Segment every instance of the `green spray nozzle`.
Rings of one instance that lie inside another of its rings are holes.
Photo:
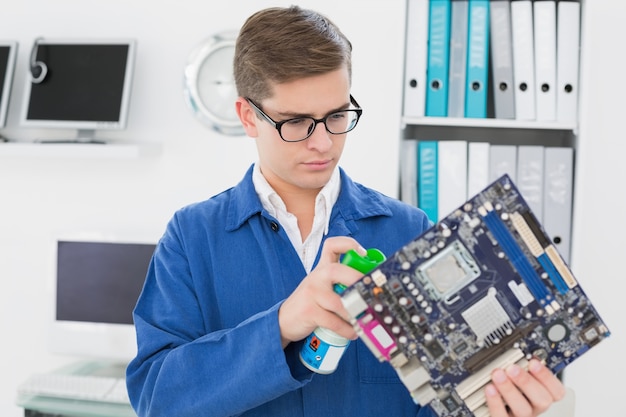
[[[371,248],[367,250],[366,255],[361,255],[354,250],[348,250],[343,256],[341,260],[342,264],[349,266],[358,271],[367,274],[387,259],[385,256],[379,249]],[[342,284],[336,283],[334,286],[334,291],[340,295],[347,287]]]

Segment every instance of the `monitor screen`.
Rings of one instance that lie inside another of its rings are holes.
[[[156,244],[100,241],[80,241],[58,240],[57,245],[55,312],[51,338],[51,352],[101,358],[130,360],[136,353],[136,342],[132,316],[132,312],[143,286],[150,260]]]
[[[13,41],[0,41],[0,128],[5,127],[8,110],[10,94],[15,66],[17,47],[17,43]]]
[[[124,129],[126,125],[135,55],[135,40],[58,40],[38,39],[33,47],[30,65],[30,75],[27,79],[21,118],[22,125],[28,127],[73,129],[91,131],[101,129]],[[33,73],[45,66],[44,76],[36,81]]]

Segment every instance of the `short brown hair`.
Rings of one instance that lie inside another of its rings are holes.
[[[316,75],[324,74],[338,69],[345,65],[351,78],[351,56],[352,46],[350,42],[334,23],[324,16],[314,11],[300,8],[296,5],[285,8],[274,7],[262,10],[249,17],[240,30],[236,44],[234,63],[234,76],[237,89],[239,95],[261,101],[272,95],[272,83],[278,84]]]

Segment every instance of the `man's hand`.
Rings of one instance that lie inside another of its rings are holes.
[[[319,262],[315,269],[306,277],[302,281],[292,294],[285,300],[279,310],[278,316],[281,333],[281,340],[284,348],[289,343],[303,339],[319,326],[329,329],[346,338],[353,339],[357,337],[352,327],[348,321],[349,316],[342,303],[339,295],[334,292],[332,284],[339,283],[349,286],[364,275],[350,267],[340,263],[340,256],[352,248],[362,255],[366,255],[366,250],[353,239],[348,237],[333,237],[327,239],[324,244]]]
[[[486,400],[492,417],[535,417],[548,409],[553,402],[563,399],[566,391],[562,383],[549,369],[536,359],[530,359],[528,372],[516,365],[511,366],[505,370],[497,369],[492,372],[492,383],[485,388]]]

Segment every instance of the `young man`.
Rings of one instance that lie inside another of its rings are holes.
[[[353,284],[362,274],[338,262],[341,255],[350,249],[377,248],[389,256],[430,226],[424,212],[353,182],[338,165],[348,132],[356,126],[362,111],[351,93],[351,44],[333,23],[317,13],[295,7],[265,9],[251,16],[241,29],[236,47],[234,68],[239,97],[235,106],[248,136],[256,140],[258,159],[238,185],[208,200],[187,206],[174,215],[157,247],[134,315],[138,341],[138,355],[128,366],[127,381],[131,401],[139,416],[272,416],[427,416],[430,410],[417,406],[389,363],[380,363],[360,341],[351,343],[333,374],[317,375],[303,365],[298,356],[304,339],[319,325],[350,339],[357,339],[338,295],[333,292],[333,283]],[[535,416],[564,395],[564,388],[550,371],[534,360],[528,373],[517,368],[494,371],[494,382],[486,391],[492,416]]]

